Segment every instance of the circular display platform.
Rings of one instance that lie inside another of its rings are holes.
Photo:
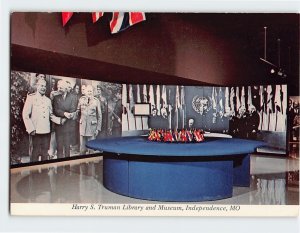
[[[233,189],[233,185],[242,186],[250,186],[250,153],[254,152],[257,147],[265,145],[263,142],[230,138],[209,138],[201,143],[163,143],[150,141],[145,137],[120,137],[115,138],[87,141],[87,147],[93,149],[103,151],[103,182],[105,187],[111,191],[126,196],[142,199],[164,201],[199,201],[214,200],[231,197]]]

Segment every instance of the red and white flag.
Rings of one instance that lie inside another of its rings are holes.
[[[63,26],[65,26],[72,16],[73,14],[73,12],[62,12],[62,20]]]
[[[129,12],[129,23],[131,26],[138,23],[143,21],[146,20],[145,13],[143,12]]]
[[[133,25],[143,21],[147,18],[145,18],[145,13],[139,12],[113,12],[112,18],[110,22],[110,26],[111,32],[112,34],[117,33],[124,30]]]
[[[92,12],[92,17],[93,23],[97,22],[104,14],[104,12]]]

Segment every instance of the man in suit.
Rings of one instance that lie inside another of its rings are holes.
[[[260,118],[255,106],[254,105],[250,105],[249,110],[250,108],[250,111],[247,117],[247,121],[248,137],[250,139],[257,139],[258,127],[259,127],[260,119]]]
[[[61,119],[53,115],[52,108],[51,100],[45,95],[46,91],[46,81],[43,79],[39,79],[36,84],[37,91],[34,93],[27,96],[23,110],[22,115],[26,130],[30,136],[29,140],[32,147],[32,151],[30,157],[30,162],[35,162],[39,161],[39,155],[42,161],[47,159],[50,140],[50,120],[58,124],[62,123]]]
[[[237,137],[244,138],[248,137],[247,136],[247,119],[246,108],[243,104],[242,106],[240,106],[238,111],[238,115],[236,119],[236,121]]]
[[[74,135],[75,131],[74,124],[73,124],[76,117],[76,99],[74,95],[68,92],[68,86],[67,82],[63,80],[59,80],[57,84],[58,91],[58,95],[54,96],[53,101],[53,109],[55,115],[64,119],[65,123],[61,125],[55,125],[55,131],[57,146],[57,158],[70,157],[70,153],[71,135]]]
[[[80,136],[80,154],[86,154],[87,150],[85,143],[90,140],[95,139],[98,134],[101,130],[102,119],[102,115],[101,111],[100,102],[93,94],[93,87],[90,85],[88,85],[85,90],[85,96],[82,96],[79,100],[79,102],[77,108],[77,112],[78,116],[80,114],[79,128]]]

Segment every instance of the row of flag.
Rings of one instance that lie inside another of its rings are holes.
[[[269,131],[286,131],[287,86],[286,85],[270,85],[266,86],[221,87],[212,87],[210,94],[206,95],[211,99],[211,110],[216,113],[223,112],[224,116],[228,116],[233,112],[237,114],[240,107],[245,107],[250,113],[250,107],[255,106],[260,117],[260,122],[259,129]],[[127,125],[124,130],[148,129],[147,117],[135,117],[133,113],[133,108],[135,103],[150,103],[151,109],[151,113],[155,108],[158,116],[162,116],[162,109],[166,110],[168,121],[168,128],[176,129],[186,127],[186,117],[193,109],[186,105],[190,105],[193,103],[186,103],[186,96],[185,92],[189,93],[189,87],[180,86],[172,87],[164,85],[130,85],[123,84],[122,95],[122,104],[124,109],[123,113],[126,118],[125,121]]]
[[[176,89],[172,89],[172,94],[171,89],[164,85],[130,85],[123,84],[122,90],[123,122],[122,126],[124,131],[129,130],[133,130],[148,129],[148,117],[134,116],[133,114],[133,110],[135,103],[149,103],[151,107],[150,111],[153,113],[156,109],[156,115],[159,116],[165,115],[163,116],[168,119],[168,124],[165,128],[172,128],[176,129],[185,127],[185,94],[183,86],[176,86]]]
[[[145,13],[143,12],[114,12],[113,11],[112,16],[110,23],[110,29],[112,34],[114,34],[124,30],[128,28],[133,25],[146,20]],[[65,26],[71,18],[73,16],[73,12],[62,12],[62,22],[63,26]],[[93,23],[96,23],[104,14],[104,12],[92,12],[92,19]]]

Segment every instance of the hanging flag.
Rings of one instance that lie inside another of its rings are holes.
[[[222,89],[220,86],[219,91],[218,99],[219,101],[218,100],[219,107],[219,111],[217,112],[223,112],[224,114],[224,108],[222,94],[223,96]]]
[[[143,129],[143,125],[142,116],[135,116],[136,129],[138,130],[142,130]],[[136,103],[141,103],[140,92],[140,86],[141,85],[137,84],[136,95],[137,93]]]
[[[156,94],[156,101],[157,111],[157,115],[161,115],[161,107],[160,98],[161,100],[160,93],[160,87],[161,86],[157,85]]]
[[[130,110],[133,114],[134,105],[135,103],[134,99],[133,90],[132,84],[129,84],[129,104]]]
[[[162,96],[161,96],[163,107],[167,109],[167,98],[166,87],[164,84],[162,87]]]
[[[100,18],[104,15],[104,12],[92,12],[92,17],[93,23],[97,22],[99,19]]]
[[[149,128],[148,125],[148,116],[142,116],[142,127],[144,130]],[[143,86],[143,103],[147,103],[148,102],[147,95],[147,88],[145,84]]]
[[[138,23],[143,21],[146,20],[145,13],[143,12],[129,12],[129,22],[130,26],[131,26]]]
[[[141,103],[140,92],[140,87],[138,83],[137,86],[137,92],[136,90],[137,94],[137,98],[136,101],[137,103]]]
[[[235,97],[235,94],[234,87],[231,87],[230,96],[230,107],[231,111],[235,111],[235,99],[234,101]]]
[[[184,86],[181,86],[181,90],[180,97],[181,106],[180,106],[182,109],[185,104],[185,95]]]
[[[181,108],[180,99],[179,86],[176,86],[176,91],[175,102],[175,106],[176,110],[179,108]]]
[[[230,108],[229,97],[229,87],[226,87],[225,90],[225,112],[226,116],[229,116],[230,112]]]
[[[241,106],[242,106],[246,107],[245,94],[245,89],[243,85],[241,92]]]
[[[125,109],[127,105],[127,89],[126,84],[122,84],[122,104]]]
[[[283,122],[284,122],[282,131],[286,131],[287,127],[286,129],[287,119],[286,120],[287,116],[287,113],[286,115],[287,109],[287,85],[282,85],[282,90],[281,88],[282,94],[282,113],[284,120],[283,118]]]
[[[73,14],[73,12],[62,12],[62,20],[63,26],[65,26],[72,16]]]
[[[217,94],[215,88],[216,87],[212,87],[212,106],[213,110],[217,111],[216,110],[217,106]]]
[[[181,126],[183,130],[185,127],[185,97],[184,86],[181,86],[180,100],[181,104],[180,106],[181,108],[181,115],[180,113],[181,119]]]
[[[236,111],[238,112],[239,109],[241,105],[239,94],[239,87],[236,87]]]
[[[157,107],[155,105],[154,94],[153,85],[150,85],[149,90],[149,102],[151,105],[151,113],[153,109]]]
[[[171,129],[172,127],[172,112],[171,97],[171,91],[169,88],[168,93],[167,99],[168,98],[166,102],[168,105],[168,113],[169,111],[168,118],[168,128]]]
[[[112,34],[117,33],[124,30],[133,25],[140,22],[145,20],[145,14],[140,12],[113,12],[113,14],[112,18],[110,22],[110,26],[111,32]]]
[[[253,104],[252,103],[252,97],[251,90],[251,86],[248,86],[248,99],[247,100],[248,110],[250,113],[250,108]]]
[[[147,103],[148,102],[147,93],[147,88],[145,84],[143,86],[143,103]]]

